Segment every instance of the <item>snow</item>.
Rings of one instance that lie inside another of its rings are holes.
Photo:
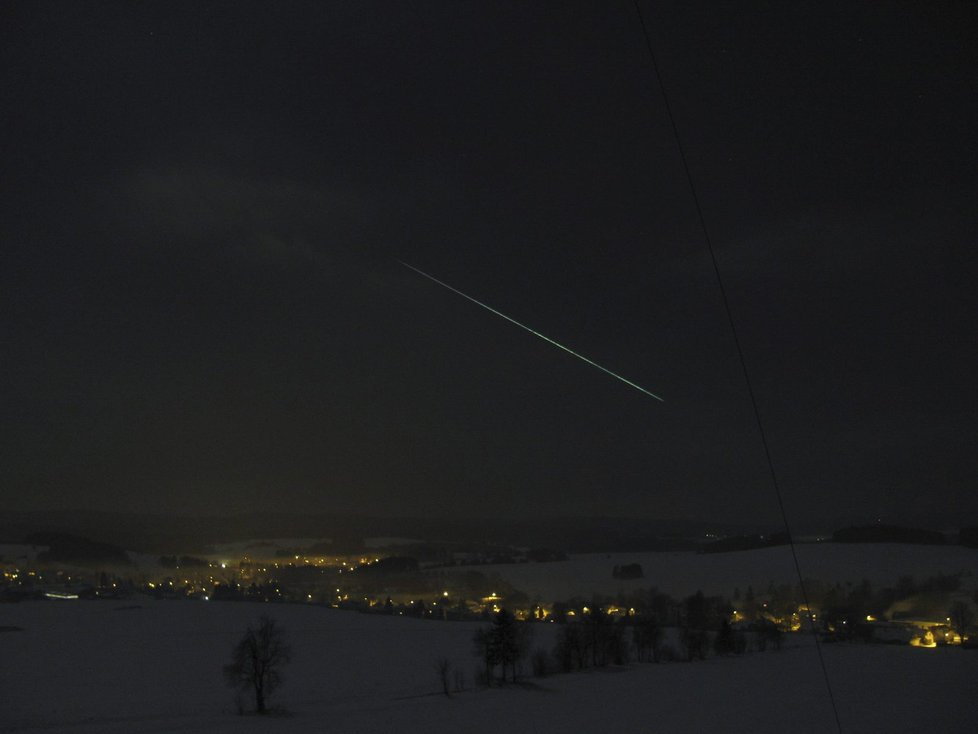
[[[574,555],[566,562],[468,566],[451,569],[448,573],[461,573],[474,570],[490,576],[497,575],[534,598],[549,602],[579,596],[588,597],[595,593],[613,595],[653,586],[677,598],[702,590],[706,594],[732,595],[735,588],[745,591],[750,584],[756,592],[764,592],[770,583],[797,585],[797,576],[789,546],[711,555],[681,552],[620,553]],[[857,583],[867,578],[876,586],[892,584],[901,576],[908,575],[921,579],[943,574],[970,573],[973,577],[978,569],[978,551],[960,546],[920,546],[893,544],[849,544],[821,543],[796,545],[803,577],[831,583]],[[636,562],[642,564],[644,579],[622,580],[612,578],[612,567]]]
[[[467,691],[450,699],[441,695],[432,664],[437,657],[448,656],[471,683],[477,662],[471,653],[471,636],[477,624],[366,615],[313,606],[142,600],[131,602],[29,602],[0,606],[0,627],[21,627],[22,631],[0,632],[0,732],[146,733],[153,732],[377,732],[594,732],[603,730],[677,732],[713,730],[767,732],[830,732],[835,728],[812,638],[792,636],[786,650],[699,662],[630,666],[530,680],[526,686]],[[921,649],[904,646],[823,645],[845,732],[972,732],[978,724],[972,689],[978,674],[978,653],[957,648]],[[288,709],[288,717],[236,716],[232,692],[225,687],[220,670],[245,626],[262,614],[274,616],[287,631],[295,651],[281,693],[272,701]],[[549,648],[556,625],[537,625],[536,645]]]

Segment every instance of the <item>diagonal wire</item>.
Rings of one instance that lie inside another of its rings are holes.
[[[654,51],[650,35],[638,0],[633,0],[653,69],[670,123],[704,239],[707,245],[746,385],[782,519],[803,598],[807,611],[823,676],[838,732],[842,734],[842,725],[820,642],[814,621],[793,537],[790,529],[781,491],[743,350],[739,338],[728,297],[720,271],[712,242],[678,129]]]

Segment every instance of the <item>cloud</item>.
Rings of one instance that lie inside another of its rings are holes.
[[[340,185],[311,185],[284,178],[263,179],[204,168],[188,169],[173,168],[166,170],[141,169],[125,177],[118,185],[103,192],[99,204],[107,211],[115,209],[115,223],[128,233],[133,246],[175,255],[190,250],[198,252],[203,248],[228,258],[242,259],[260,267],[326,266],[329,262],[328,242],[331,248],[345,243],[355,224],[366,219],[368,207],[365,197]]]

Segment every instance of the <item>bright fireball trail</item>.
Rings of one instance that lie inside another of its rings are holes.
[[[485,309],[551,344],[633,388],[659,401],[664,402],[662,398],[646,389],[567,347],[555,341],[493,308],[462,292],[442,281],[405,262],[398,260],[399,263],[422,276],[480,306]]]

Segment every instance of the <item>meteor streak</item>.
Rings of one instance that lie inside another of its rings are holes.
[[[398,260],[400,264],[422,276],[476,304],[481,307],[538,337],[590,365],[600,370],[635,389],[659,401],[664,402],[662,398],[646,389],[563,345],[538,332],[480,301],[462,292],[442,281],[405,262]]]

